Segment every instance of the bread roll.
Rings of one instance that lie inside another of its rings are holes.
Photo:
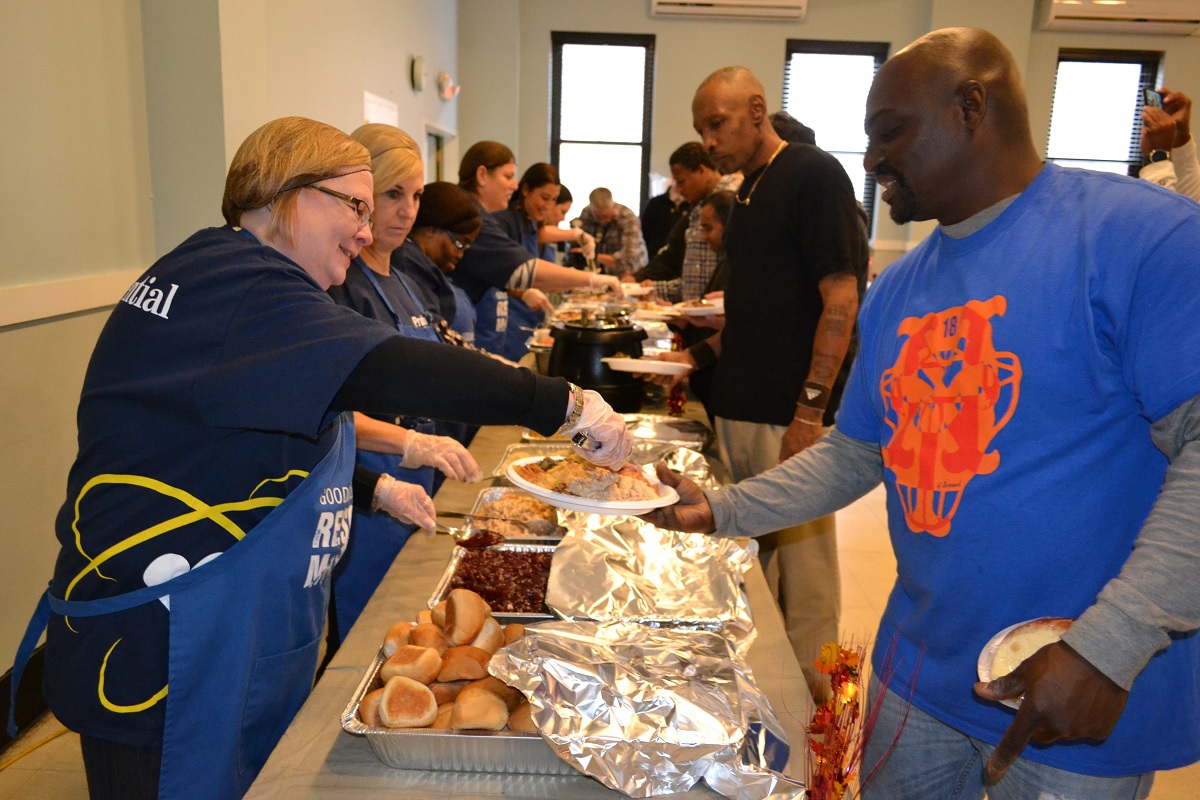
[[[380,717],[380,705],[383,693],[383,688],[379,688],[366,694],[360,702],[359,711],[359,716],[362,722],[371,727],[384,727]]]
[[[396,623],[390,627],[385,636],[385,641],[383,647],[384,654],[389,657],[395,653],[398,648],[409,643],[409,636],[414,624],[406,621]]]
[[[461,680],[477,680],[488,676],[486,665],[490,659],[490,654],[479,648],[469,645],[463,645],[448,649],[442,657],[442,668],[436,679],[442,682]]]
[[[471,682],[464,680],[444,682],[435,682],[428,685],[440,705],[454,701],[462,689]]]
[[[431,609],[431,620],[433,624],[444,627],[445,623],[445,611],[447,600],[442,600]]]
[[[429,727],[432,729],[449,729],[451,716],[454,704],[452,701],[439,705],[437,716],[434,721]]]
[[[520,623],[511,623],[503,627],[505,638],[505,645],[510,644],[525,634],[525,626]]]
[[[505,638],[503,629],[493,617],[486,617],[479,634],[469,643],[492,654],[505,645]]]
[[[418,624],[427,623],[432,623],[432,614],[429,609],[425,609],[418,612],[417,619]]]
[[[436,649],[409,644],[401,647],[383,663],[379,671],[380,679],[386,682],[397,675],[409,678],[423,684],[428,684],[437,678],[442,668],[442,658]]]
[[[519,690],[509,686],[498,678],[490,675],[488,677],[468,683],[464,689],[481,689],[490,691],[505,701],[507,708],[511,711],[526,699]]]
[[[514,709],[511,713],[508,720],[508,726],[509,730],[519,732],[536,732],[538,729],[532,718],[531,712],[532,710],[529,702],[523,702]]]
[[[380,707],[380,717],[385,726],[396,728],[426,727],[434,722],[437,716],[438,707],[432,693],[426,685],[402,676],[397,676],[390,679],[384,686]]]
[[[508,722],[509,714],[507,707],[502,699],[492,692],[481,688],[471,689],[465,688],[456,700],[450,717],[450,728],[457,730],[471,729],[484,730],[502,730]]]
[[[480,632],[485,619],[488,615],[489,608],[481,596],[467,589],[458,588],[451,591],[446,602],[444,627],[447,640],[454,646],[470,644]]]
[[[420,646],[433,648],[443,655],[449,646],[442,628],[432,623],[421,623],[412,628],[409,637],[409,643]]]

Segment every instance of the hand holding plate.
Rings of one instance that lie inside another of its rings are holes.
[[[711,507],[704,493],[696,483],[672,471],[665,464],[656,464],[656,474],[663,483],[676,489],[679,495],[679,501],[675,504],[641,515],[641,518],[662,529],[699,533],[711,533],[715,528],[714,519]]]
[[[1065,739],[1104,739],[1111,732],[1124,708],[1129,693],[1110,679],[1068,645],[1060,641],[1044,646],[1010,673],[987,683],[977,681],[974,692],[985,699],[999,701],[1023,697],[1016,716],[985,766],[985,784],[996,784],[1031,740],[1044,744]]]

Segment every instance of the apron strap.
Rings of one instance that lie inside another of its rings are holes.
[[[29,622],[18,649],[10,677],[10,705],[7,724],[7,732],[11,739],[16,739],[18,731],[15,718],[16,698],[21,679],[30,658],[48,624],[50,615],[49,588],[47,588],[40,597],[36,608]]]

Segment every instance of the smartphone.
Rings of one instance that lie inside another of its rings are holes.
[[[1144,100],[1144,105],[1162,109],[1163,107],[1161,94],[1153,89],[1146,88],[1143,90]]]

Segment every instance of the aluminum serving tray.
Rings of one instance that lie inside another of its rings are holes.
[[[381,649],[367,671],[342,715],[342,728],[349,733],[365,736],[380,761],[393,768],[481,772],[520,773],[552,775],[578,775],[575,769],[557,757],[551,747],[537,734],[506,731],[455,731],[424,729],[396,729],[372,727],[362,722],[358,715],[359,704],[366,694],[381,685],[376,674],[386,659]]]
[[[428,607],[432,609],[449,595],[451,588],[450,584],[457,567],[467,553],[462,547],[456,547],[442,576],[428,602]],[[557,543],[543,541],[539,543],[514,543],[510,541],[492,548],[511,552],[552,553],[557,549]],[[500,612],[493,615],[498,622],[505,624],[516,622],[528,624],[556,618],[549,613],[522,613]]]
[[[571,450],[571,443],[565,442],[546,441],[535,443],[522,443],[508,445],[492,474],[497,477],[503,477],[509,465],[519,459],[535,456],[558,456],[568,454]]]
[[[484,506],[497,500],[505,495],[516,495],[532,497],[529,493],[514,487],[501,486],[483,489],[477,497],[471,509],[471,514],[480,514]],[[557,541],[561,539],[562,531],[557,535],[537,535],[531,534],[525,535],[515,534],[507,536],[508,541],[517,540],[525,542],[535,539],[546,541]],[[552,507],[555,513],[554,523],[562,527],[564,520],[564,513],[562,509]],[[480,527],[486,527],[486,520],[480,522]]]
[[[624,418],[630,433],[637,441],[647,441],[674,445],[700,451],[709,446],[713,440],[713,432],[702,422],[692,419],[650,414],[625,414]]]

